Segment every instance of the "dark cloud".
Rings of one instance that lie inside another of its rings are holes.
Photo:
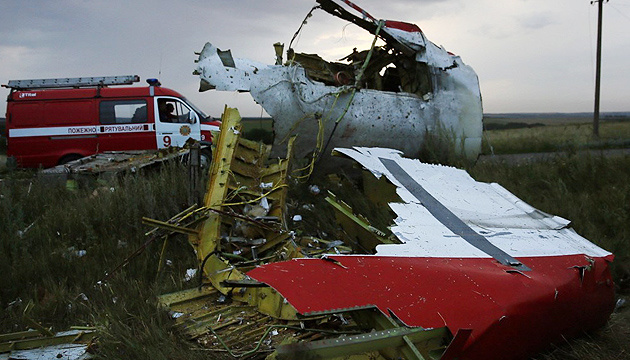
[[[137,74],[144,78],[160,76],[164,85],[180,91],[203,109],[217,116],[226,102],[238,107],[245,116],[259,115],[260,111],[247,94],[241,95],[214,92],[198,93],[198,78],[192,75],[196,52],[208,41],[223,49],[232,49],[232,55],[272,64],[274,60],[273,42],[288,42],[315,1],[207,0],[109,0],[0,0],[0,84],[11,79]],[[430,39],[461,55],[464,61],[474,66],[479,74],[484,89],[484,104],[492,106],[494,99],[501,99],[498,90],[484,84],[484,79],[501,79],[502,84],[520,84],[524,88],[538,88],[543,95],[552,92],[555,85],[538,82],[530,86],[532,72],[540,74],[539,79],[552,78],[544,72],[563,73],[540,60],[537,52],[546,49],[546,56],[563,58],[567,55],[588,61],[588,4],[580,4],[586,14],[575,14],[574,0],[560,0],[544,3],[517,0],[465,2],[461,0],[392,0],[385,2],[378,0],[356,0],[355,2],[376,17],[417,23],[426,32]],[[297,51],[324,53],[357,46],[347,23],[319,11],[307,23],[296,47]],[[615,41],[615,52],[607,52],[612,58],[609,63],[620,74],[628,74],[622,49],[629,49],[627,37],[618,36],[607,41]],[[610,33],[624,33],[624,28],[615,25],[612,16],[606,27]],[[617,75],[611,80],[628,88],[627,77]],[[570,85],[579,75],[574,74],[563,82]],[[590,88],[582,97],[590,105]],[[592,78],[586,69],[581,77]],[[0,114],[4,112],[5,104],[0,102]],[[583,16],[583,24],[576,20],[576,16]],[[621,98],[625,90],[616,90]],[[500,110],[509,110],[510,103]]]
[[[56,1],[33,0],[29,1],[1,1],[0,6],[0,62],[4,64],[0,71],[0,84],[12,79],[137,74],[144,78],[161,76],[164,84],[202,102],[217,96],[197,93],[198,79],[193,75],[195,51],[200,51],[206,41],[212,41],[224,48],[235,48],[235,56],[247,57],[266,62],[273,61],[273,41],[288,41],[314,3],[285,1],[281,2],[268,2],[250,0],[238,1],[151,1],[147,0],[123,1],[60,0]],[[0,107],[3,114],[5,106],[3,102]],[[254,110],[256,105],[246,105]]]

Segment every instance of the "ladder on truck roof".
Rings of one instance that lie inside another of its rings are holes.
[[[97,86],[120,85],[129,85],[140,80],[139,75],[125,75],[123,76],[88,77],[70,78],[38,79],[24,80],[10,80],[7,85],[1,85],[14,90],[29,90],[36,89],[59,88],[66,88],[89,87]]]

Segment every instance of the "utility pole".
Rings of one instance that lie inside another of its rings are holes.
[[[596,67],[595,94],[594,114],[593,121],[593,136],[597,138],[599,135],[599,123],[600,101],[601,61],[602,33],[603,9],[603,5],[604,1],[608,2],[610,0],[593,0],[590,4],[598,3],[598,27],[597,44]]]

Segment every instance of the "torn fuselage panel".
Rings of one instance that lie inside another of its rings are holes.
[[[418,154],[427,135],[447,138],[455,151],[475,160],[481,149],[482,117],[481,98],[477,76],[473,70],[454,55],[428,41],[417,26],[399,22],[385,21],[379,36],[386,40],[386,45],[373,48],[373,57],[365,64],[368,50],[354,51],[344,59],[348,64],[327,62],[315,55],[297,54],[291,48],[287,52],[289,61],[284,65],[264,65],[243,59],[233,58],[234,67],[225,65],[225,54],[208,42],[199,56],[196,72],[201,78],[200,90],[215,89],[223,91],[249,91],[256,102],[260,104],[275,121],[275,147],[290,135],[299,135],[294,153],[300,158],[315,150],[323,151],[316,138],[329,139],[330,147],[369,146],[397,148],[412,157]],[[377,28],[372,21],[365,28]]]

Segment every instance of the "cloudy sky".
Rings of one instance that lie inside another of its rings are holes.
[[[288,43],[315,0],[151,0],[0,0],[0,84],[19,79],[137,74],[143,79],[158,76],[164,86],[178,90],[210,115],[219,116],[225,103],[238,108],[243,116],[260,116],[261,108],[246,94],[210,92],[198,93],[198,78],[193,75],[195,55],[208,40],[221,49],[231,49],[233,55],[270,64],[274,62],[273,42]],[[577,112],[592,111],[593,105],[597,17],[597,7],[588,0],[473,0],[354,0],[375,17],[416,23],[430,40],[461,56],[479,75],[485,112]],[[602,111],[630,111],[630,0],[612,0],[605,4],[602,85]],[[318,10],[309,20],[293,47],[299,52],[318,53],[328,60],[336,60],[350,53],[353,47],[368,48],[372,35]],[[1,87],[0,94],[4,98],[10,91]],[[5,114],[6,104],[0,103],[0,114]]]

